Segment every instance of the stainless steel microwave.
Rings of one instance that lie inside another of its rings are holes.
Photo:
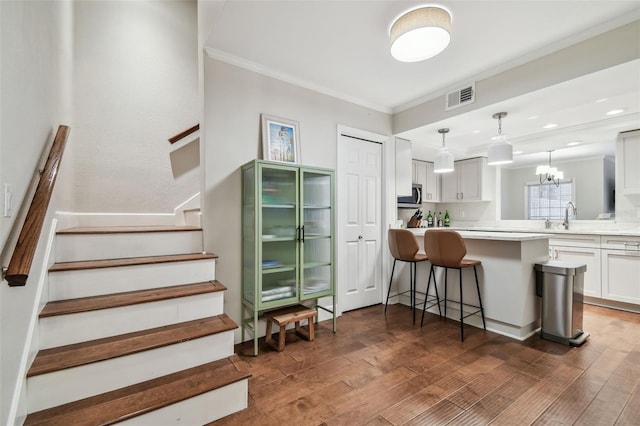
[[[397,197],[397,204],[398,208],[420,208],[422,203],[422,184],[412,184],[412,196],[405,196]]]

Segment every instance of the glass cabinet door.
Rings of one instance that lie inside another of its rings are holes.
[[[260,240],[260,272],[262,285],[259,305],[263,307],[277,306],[290,299],[295,301],[298,297],[297,267],[299,255],[297,249],[298,232],[299,227],[297,214],[298,196],[298,168],[265,166],[260,168],[261,174],[259,178],[261,183],[259,236]]]
[[[301,232],[301,299],[315,298],[332,292],[332,270],[333,248],[332,233],[333,215],[332,206],[333,194],[332,175],[320,172],[302,170],[301,175],[302,186],[301,195],[301,207],[300,211],[302,227]]]

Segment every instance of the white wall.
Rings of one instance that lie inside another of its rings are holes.
[[[260,114],[265,113],[298,121],[300,126],[301,152],[302,164],[336,169],[336,133],[338,124],[389,136],[391,127],[391,119],[389,115],[359,106],[308,90],[212,59],[205,58],[204,80],[205,86],[205,132],[203,145],[205,170],[204,220],[205,238],[205,250],[219,255],[216,271],[217,278],[228,288],[225,298],[225,312],[240,324],[241,294],[241,183],[240,165],[260,157]],[[235,338],[239,342],[239,330]]]
[[[74,163],[72,197],[68,210],[79,212],[103,212],[168,213],[201,189],[198,149],[183,152],[195,158],[174,155],[172,159],[181,158],[182,164],[172,163],[171,146],[166,139],[196,124],[199,120],[197,50],[197,1],[168,1],[75,1],[74,50],[74,102],[76,114],[73,130],[74,142],[71,148]],[[185,170],[184,164],[197,166]]]
[[[14,189],[14,206],[19,207],[24,200],[36,171],[38,159],[51,142],[59,124],[69,124],[71,117],[70,98],[71,94],[69,73],[72,51],[70,39],[72,6],[67,2],[31,1],[1,1],[0,6],[0,76],[0,184],[11,183]],[[0,285],[0,424],[9,424],[14,390],[24,379],[23,365],[32,314],[37,307],[37,294],[38,284],[42,277],[45,247],[42,243],[47,238],[51,220],[45,225],[29,279],[25,287],[9,287],[4,280]],[[0,235],[3,252],[2,266],[7,264],[12,244],[8,244],[9,233],[18,217],[17,210],[13,217],[0,219]]]
[[[628,24],[529,62],[476,82],[476,97],[474,103],[448,111],[444,109],[443,95],[393,115],[393,132],[397,134],[404,131],[436,122],[528,93],[620,64],[637,59],[639,54],[637,44],[628,41],[637,39],[640,26],[640,21],[637,20]]]
[[[26,287],[9,288],[4,281],[0,287],[0,424],[19,422],[25,411],[24,371],[34,354],[29,348],[37,348],[37,334],[31,326],[42,303],[38,292],[45,280],[48,261],[46,244],[54,225],[53,214],[56,210],[99,212],[169,212],[201,189],[198,142],[173,153],[167,138],[197,123],[199,119],[198,90],[196,0],[130,2],[0,1],[1,90],[0,119],[0,189],[6,182],[14,186],[14,206],[28,205],[40,157],[45,154],[59,124],[70,124],[71,131],[49,213],[42,232]],[[19,227],[10,235],[14,223],[22,223],[17,213],[11,218],[1,218],[2,264],[6,266]]]

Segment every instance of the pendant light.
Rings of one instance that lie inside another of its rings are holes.
[[[449,128],[442,128],[438,129],[438,133],[442,134],[442,146],[440,150],[435,159],[434,169],[434,173],[446,173],[454,171],[454,159],[453,154],[449,153],[445,145],[445,134],[449,132]]]
[[[507,114],[506,112],[500,112],[493,115],[493,119],[498,119],[498,135],[494,138],[494,142],[489,145],[488,152],[488,165],[498,165],[512,163],[513,161],[513,146],[507,141],[506,136],[502,134],[501,121]]]
[[[548,165],[537,166],[536,170],[536,174],[539,175],[540,184],[546,183],[553,183],[557,186],[559,186],[560,180],[564,179],[564,175],[562,171],[558,171],[556,167],[551,167],[551,154],[552,150],[548,151],[549,155]]]
[[[390,27],[391,55],[397,60],[403,62],[416,62],[428,59],[442,52],[449,45],[451,28],[451,15],[447,10],[437,6],[430,6],[416,8],[405,13],[396,19]]]

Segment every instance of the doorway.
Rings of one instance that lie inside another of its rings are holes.
[[[358,131],[339,129],[338,136],[338,177],[337,181],[338,213],[338,229],[337,270],[338,284],[337,288],[340,311],[343,312],[382,303],[383,247],[383,189],[382,185],[383,169],[384,136],[368,134],[364,135]]]

